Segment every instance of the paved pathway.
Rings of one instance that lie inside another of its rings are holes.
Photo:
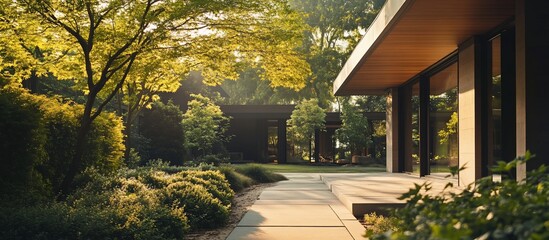
[[[432,189],[428,194],[440,194],[448,182],[452,182],[457,187],[457,179],[433,176],[425,178],[420,178],[414,175],[399,173],[358,173],[336,174],[286,173],[285,176],[290,180],[277,183],[274,187],[266,188],[227,239],[234,240],[244,240],[248,239],[273,240],[311,239],[318,240],[327,239],[332,240],[363,239],[362,235],[365,231],[362,225],[354,218],[373,211],[382,212],[388,208],[401,206],[405,202],[397,199],[402,193],[406,192],[416,184],[421,184],[426,181],[431,182]],[[459,191],[459,187],[445,190],[448,191]]]
[[[266,240],[285,240],[298,239],[303,240],[307,239],[322,240],[344,240],[363,239],[362,235],[365,231],[363,227],[342,203],[336,197],[322,180],[320,174],[300,174],[283,174],[290,180],[281,182],[272,187],[265,189],[251,208],[232,232],[227,239],[232,240],[257,239]]]

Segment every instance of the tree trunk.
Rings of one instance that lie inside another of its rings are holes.
[[[75,149],[75,153],[63,180],[60,187],[60,193],[59,198],[63,199],[67,196],[71,189],[73,181],[75,177],[81,169],[82,164],[82,160],[85,150],[87,137],[90,130],[91,124],[91,119],[89,115],[87,116],[83,116],[81,126],[78,131]]]
[[[77,134],[76,144],[75,149],[75,153],[69,165],[69,167],[61,184],[59,191],[60,195],[58,197],[59,199],[63,199],[67,196],[71,189],[73,181],[75,177],[79,172],[81,170],[84,152],[86,147],[87,137],[89,132],[91,128],[92,118],[92,111],[94,103],[96,99],[97,92],[90,92],[87,100],[81,120],[81,124]]]
[[[125,149],[124,158],[127,164],[128,160],[129,162],[130,157],[132,141],[133,140],[131,135],[132,129],[132,120],[133,116],[132,115],[132,110],[131,112],[129,108],[126,115],[125,124],[125,130],[124,128],[125,134]],[[130,107],[129,105],[128,108]]]
[[[310,137],[309,139],[309,161],[311,164],[312,160],[312,141]]]

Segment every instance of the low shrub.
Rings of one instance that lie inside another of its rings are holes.
[[[70,195],[64,203],[40,204],[30,207],[0,209],[0,235],[6,239],[182,239],[190,229],[202,229],[213,228],[225,225],[229,217],[229,211],[234,193],[221,171],[210,171],[188,170],[173,174],[167,173],[152,167],[145,167],[134,169],[123,169],[106,175],[97,168],[88,168],[77,181],[85,183]]]
[[[366,228],[366,234],[367,236],[371,236],[375,234],[382,234],[389,231],[396,231],[398,228],[397,223],[397,219],[393,217],[387,217],[382,215],[378,215],[374,212],[375,213],[365,214],[364,217],[364,224]]]
[[[259,183],[269,183],[276,182],[288,179],[282,175],[274,173],[258,164],[246,164],[244,165],[240,165],[235,167],[236,171],[249,177],[255,181]]]
[[[396,219],[398,228],[394,231],[383,234],[370,236],[373,239],[549,239],[549,181],[549,177],[545,165],[528,173],[525,181],[519,182],[508,178],[496,183],[490,178],[483,178],[470,185],[463,191],[459,193],[448,193],[444,195],[430,196],[424,192],[430,190],[430,184],[418,185],[402,196],[407,202],[404,208],[396,210],[393,215]],[[499,162],[495,171],[510,171],[518,164],[532,157],[527,153],[525,157],[514,160],[509,163]]]
[[[162,192],[162,196],[164,204],[175,204],[180,207],[183,207],[188,217],[191,229],[205,229],[218,227],[224,225],[228,221],[229,213],[229,206],[223,205],[221,201],[213,196],[203,185],[181,181],[177,181],[168,185]]]
[[[101,176],[95,179],[95,183],[82,188],[69,197],[68,201],[28,207],[5,209],[1,209],[0,220],[0,233],[3,239],[183,239],[185,232],[189,229],[187,217],[182,207],[172,204],[165,204],[161,200],[160,190],[150,188],[134,178],[122,178],[118,175],[113,177],[107,177]]]
[[[230,206],[232,200],[234,196],[234,192],[231,188],[229,183],[226,179],[224,175],[219,171],[215,171],[211,170],[205,171],[190,170],[186,171],[183,171],[175,175],[182,177],[181,181],[189,182],[194,184],[198,184],[204,186],[213,197],[218,199],[226,206]]]
[[[196,162],[203,163],[215,166],[219,166],[221,163],[225,163],[228,162],[229,159],[220,154],[210,154],[197,158]]]
[[[217,169],[223,174],[224,174],[231,187],[235,192],[239,192],[246,188],[256,184],[254,180],[247,176],[243,174],[236,171],[234,167],[226,166],[222,166]]]
[[[99,193],[108,191],[108,189],[121,190],[132,193],[137,190],[142,189],[146,189],[146,191],[136,191],[152,194],[164,205],[183,209],[188,220],[189,229],[213,228],[224,225],[227,221],[229,216],[229,211],[234,194],[223,174],[218,171],[211,171],[187,170],[172,174],[157,169],[153,167],[144,167],[136,169],[127,169],[121,172],[113,179],[100,174],[96,178],[99,180],[92,181],[82,190],[88,193]],[[133,182],[133,184],[127,186],[123,184]],[[145,199],[154,198],[151,194]]]
[[[111,176],[95,174],[92,181],[86,186],[78,190],[68,199],[68,203],[74,210],[74,215],[82,217],[86,221],[86,215],[97,215],[102,216],[102,221],[108,222],[111,227],[101,233],[103,235],[89,237],[90,239],[107,238],[130,239],[181,239],[189,228],[188,219],[183,207],[173,203],[166,203],[162,197],[163,191],[147,185],[134,176],[138,173],[134,170],[123,170]],[[102,232],[95,230],[89,233],[96,232]]]

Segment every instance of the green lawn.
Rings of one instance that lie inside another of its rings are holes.
[[[271,170],[275,172],[286,173],[358,173],[381,172],[385,172],[387,168],[383,167],[371,167],[350,165],[338,166],[331,166],[309,165],[283,164],[261,164],[261,166]],[[235,165],[237,167],[239,166]]]

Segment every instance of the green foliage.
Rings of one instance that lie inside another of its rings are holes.
[[[30,95],[16,88],[2,88],[0,92],[0,163],[2,167],[0,169],[0,190],[1,200],[23,195],[20,199],[25,199],[29,197],[42,195],[46,194],[49,190],[45,180],[39,170],[40,166],[46,163],[47,155],[45,144],[47,135],[42,118],[42,114],[38,110],[40,106],[39,102],[33,101]]]
[[[291,10],[285,0],[187,1],[139,1],[135,0],[91,1],[65,1],[61,0],[43,1],[1,1],[0,43],[0,69],[2,82],[19,82],[32,75],[42,76],[51,75],[59,79],[70,79],[86,95],[84,109],[79,127],[75,153],[62,184],[62,194],[66,195],[75,176],[83,170],[83,153],[91,125],[115,96],[121,92],[128,93],[128,132],[131,126],[132,113],[154,100],[156,92],[173,90],[177,84],[173,80],[190,70],[201,71],[207,83],[214,85],[226,79],[236,79],[240,61],[249,61],[262,69],[261,78],[268,79],[272,85],[301,89],[311,69],[303,58],[296,50],[301,41],[303,23],[299,14]]]
[[[44,96],[30,94],[24,90],[17,88],[7,87],[0,90],[0,109],[3,117],[0,121],[0,126],[6,131],[0,134],[2,146],[1,162],[7,172],[1,176],[7,176],[1,182],[6,185],[1,188],[13,193],[25,188],[36,189],[27,192],[37,191],[37,187],[44,192],[34,194],[39,196],[58,189],[71,159],[73,157],[82,106],[71,102],[65,103],[56,98],[48,98]],[[92,125],[87,140],[87,147],[84,152],[83,163],[85,167],[92,166],[105,172],[111,171],[118,168],[121,163],[121,158],[124,151],[121,120],[112,113],[102,113]]]
[[[229,118],[224,116],[219,106],[218,106],[210,99],[199,94],[191,94],[192,99],[188,104],[188,109],[183,116],[184,144],[187,149],[197,155],[202,156],[212,153],[213,144],[223,144],[229,139],[224,135],[228,128]]]
[[[224,174],[231,187],[235,192],[239,192],[246,188],[256,184],[256,182],[251,178],[243,174],[236,171],[234,167],[226,166],[222,166],[217,169],[223,174]]]
[[[21,208],[7,209],[0,209],[2,213],[0,219],[0,234],[7,239],[182,239],[189,228],[187,217],[182,208],[173,204],[164,204],[160,190],[150,187],[132,177],[127,177],[123,170],[109,176],[100,174],[96,170],[90,169],[86,173],[92,179],[89,184],[68,197],[68,201]]]
[[[326,114],[324,110],[318,105],[318,100],[314,99],[304,100],[305,101],[300,102],[292,112],[290,119],[288,122],[289,126],[288,131],[289,135],[289,139],[298,145],[304,145],[309,144],[309,158],[311,158],[311,151],[310,144],[314,136],[315,130],[320,130],[324,129],[325,125],[325,120]]]
[[[490,178],[482,178],[459,193],[446,193],[445,195],[429,196],[423,191],[429,191],[431,187],[427,184],[418,185],[400,198],[407,200],[406,207],[395,211],[393,215],[397,219],[398,230],[381,235],[372,236],[376,239],[514,239],[549,239],[549,211],[549,177],[546,166],[541,167],[528,173],[525,181],[519,182],[512,179],[504,179],[500,182],[495,182]],[[528,153],[524,158],[520,158],[510,163],[499,163],[494,171],[505,172],[512,169],[518,164],[522,164],[532,156]]]
[[[165,203],[176,202],[180,207],[184,207],[185,211],[189,218],[189,223],[192,229],[213,228],[218,227],[223,225],[227,222],[229,214],[229,210],[228,206],[223,206],[220,200],[213,197],[203,185],[193,184],[186,182],[176,182],[168,185],[165,189],[163,196]]]
[[[458,129],[458,116],[457,112],[453,112],[449,120],[446,124],[446,129],[443,129],[438,132],[438,136],[441,137],[440,141],[440,145],[449,141],[450,137],[456,134]]]
[[[149,140],[146,147],[145,146],[146,152],[141,153],[142,157],[142,160],[161,159],[175,165],[182,165],[185,153],[183,144],[184,144],[183,126],[181,122],[183,118],[183,114],[179,108],[171,102],[165,104],[161,102],[155,102],[153,105],[151,110],[145,111],[140,122],[140,127],[141,135]]]
[[[358,154],[362,153],[364,148],[365,148],[372,143],[371,138],[371,129],[369,129],[369,125],[368,120],[362,113],[358,107],[348,102],[344,102],[341,114],[341,118],[342,122],[341,128],[336,130],[336,136],[339,141],[343,144],[348,146],[353,154]]]
[[[283,175],[277,174],[265,168],[258,164],[248,164],[244,165],[236,166],[235,169],[237,172],[249,177],[250,178],[257,182],[262,183],[269,183],[276,182],[284,180],[288,180]]]
[[[371,236],[375,234],[382,234],[389,231],[394,231],[398,229],[397,224],[396,226],[397,222],[396,218],[392,217],[386,217],[382,215],[378,215],[374,212],[375,213],[365,214],[364,217],[364,223],[366,226],[366,236]]]
[[[326,114],[322,108],[318,106],[318,101],[315,99],[311,99],[309,100],[305,100],[298,104],[292,114],[288,124],[290,125],[288,130],[290,133],[292,139],[298,142],[306,142],[310,140],[313,136],[316,129],[323,129],[325,124],[325,120]]]
[[[365,112],[385,112],[387,109],[387,97],[384,95],[372,95],[368,96],[353,96],[355,102],[359,107],[361,109]]]
[[[299,95],[305,98],[317,98],[321,107],[325,108],[329,108],[334,99],[332,91],[332,85],[345,61],[362,36],[364,30],[371,24],[385,0],[356,0],[343,2],[336,0],[327,0],[323,1],[309,0],[291,0],[290,2],[294,8],[305,13],[304,18],[309,27],[305,32],[306,40],[301,49],[307,54],[307,61],[311,67],[312,73],[309,78],[305,89],[300,91]]]
[[[178,177],[182,177],[182,181],[204,186],[211,195],[215,198],[219,199],[224,206],[230,206],[232,198],[234,197],[234,191],[230,187],[230,183],[226,180],[225,176],[218,171],[211,170],[205,171],[193,170],[195,171],[190,170],[188,171],[183,171],[177,174]]]
[[[199,163],[206,164],[210,164],[215,166],[219,166],[221,163],[225,163],[228,162],[228,158],[223,156],[222,154],[210,154],[198,158],[196,159]]]

